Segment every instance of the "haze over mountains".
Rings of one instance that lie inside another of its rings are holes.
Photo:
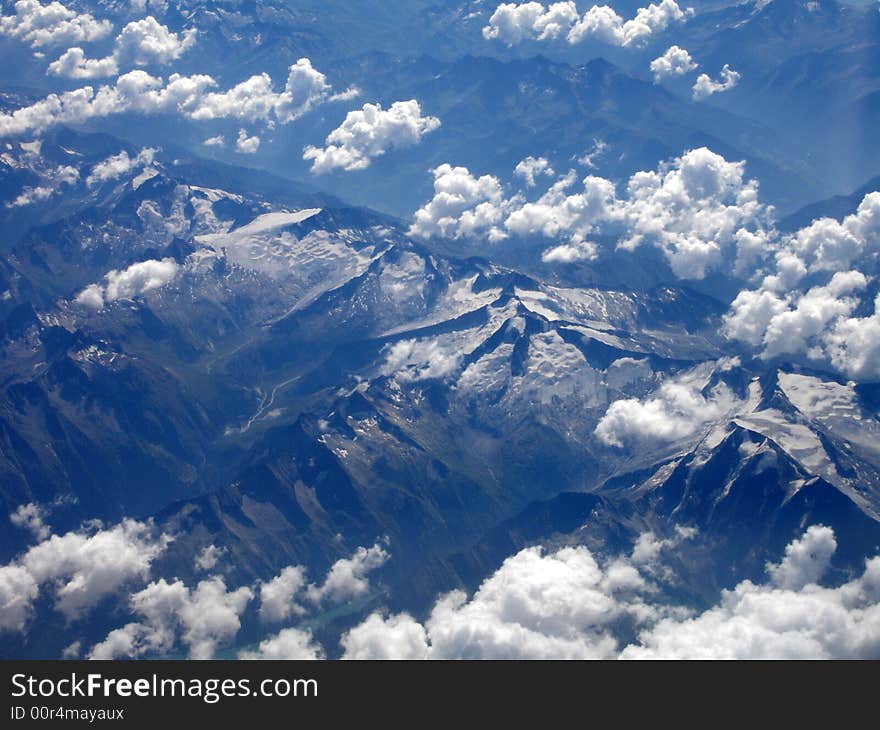
[[[24,1],[4,5],[0,27],[0,349],[0,513],[0,645],[3,657],[566,657],[715,656],[876,657],[880,648],[880,446],[880,315],[877,278],[880,244],[877,6],[816,2],[615,4],[613,11],[580,4],[402,3]]]

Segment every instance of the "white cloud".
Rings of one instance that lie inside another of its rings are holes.
[[[212,544],[204,547],[196,557],[194,563],[195,570],[209,571],[215,568],[219,560],[226,552],[226,548],[219,548]]]
[[[23,207],[45,201],[60,192],[61,185],[72,186],[79,180],[79,172],[75,167],[63,165],[40,172],[41,184],[36,186],[25,186],[16,198],[6,205],[10,208]]]
[[[654,35],[666,29],[671,23],[684,21],[693,11],[683,11],[674,0],[662,0],[657,3],[638,9],[634,17],[626,21],[609,6],[592,6],[580,17],[574,2],[557,2],[546,7],[539,2],[515,3],[503,3],[498,6],[483,29],[483,36],[490,40],[496,39],[512,46],[527,40],[542,41],[552,41],[564,36],[571,45],[588,40],[597,40],[608,44],[625,47],[637,47],[643,45]]]
[[[394,375],[399,381],[406,382],[443,378],[452,373],[459,367],[463,353],[446,347],[435,339],[405,339],[386,347],[385,358],[381,371],[385,375]]]
[[[599,253],[597,247],[594,243],[587,241],[579,241],[577,242],[562,244],[549,248],[542,252],[541,260],[546,263],[560,263],[565,264],[577,261],[587,261],[595,259]]]
[[[318,104],[330,98],[331,87],[324,74],[314,68],[308,58],[302,58],[289,68],[288,76],[283,92],[274,93],[271,77],[265,73],[254,76],[227,91],[208,93],[195,104],[189,114],[193,119],[202,120],[225,118],[247,119],[252,121],[277,119],[281,123],[289,122],[301,116]]]
[[[386,618],[374,612],[365,620],[342,636],[340,642],[344,650],[343,659],[360,660],[378,660],[383,659],[414,660],[427,658],[428,650],[428,639],[424,626],[407,614],[397,614]]]
[[[631,249],[648,242],[661,249],[675,274],[682,278],[703,278],[709,271],[724,268],[738,274],[753,271],[755,258],[764,255],[773,209],[759,202],[757,182],[745,179],[744,162],[729,162],[706,148],[697,148],[659,166],[658,170],[637,172],[629,179],[626,189],[627,197],[618,197],[613,181],[592,175],[582,179],[582,190],[570,190],[578,182],[574,170],[556,179],[536,200],[528,200],[529,187],[507,196],[496,176],[474,177],[467,168],[444,164],[434,169],[434,197],[416,212],[409,234],[420,237],[442,236],[452,238],[486,237],[491,241],[502,240],[512,234],[562,239],[559,246],[544,253],[550,260],[567,261],[592,257],[596,251],[585,241],[597,229],[620,236],[618,246]]]
[[[149,524],[127,519],[113,527],[92,533],[70,532],[62,536],[55,535],[27,551],[19,560],[39,585],[49,580],[55,583],[56,608],[69,618],[76,618],[97,603],[105,596],[115,592],[134,577],[146,578],[152,560],[162,552],[170,540],[167,536],[154,537],[152,528]]]
[[[39,585],[29,571],[24,567],[13,563],[0,567],[0,631],[23,631],[27,621],[31,614],[32,605],[39,593]]]
[[[253,593],[249,587],[241,587],[233,591],[227,590],[224,580],[218,576],[213,576],[198,583],[195,589],[190,589],[178,579],[169,584],[164,578],[154,582],[130,597],[131,611],[142,617],[145,622],[133,622],[110,632],[105,640],[95,645],[89,655],[91,659],[110,659],[124,657],[138,657],[145,654],[167,652],[174,647],[178,633],[189,649],[189,657],[195,659],[211,659],[219,646],[233,639],[240,629],[240,616],[253,597]]]
[[[498,39],[511,46],[526,40],[551,40],[566,35],[571,27],[578,20],[578,13],[574,2],[559,2],[550,4],[548,8],[537,2],[503,3],[496,8],[482,32],[485,39]]]
[[[703,278],[707,271],[732,263],[734,273],[748,270],[750,262],[745,254],[754,250],[745,245],[740,231],[750,231],[763,239],[771,209],[759,203],[757,182],[744,178],[744,162],[729,162],[707,148],[698,148],[690,151],[654,172],[638,172],[631,177],[627,187],[628,199],[622,207],[631,238],[622,245],[629,247],[639,245],[645,240],[653,241],[663,252],[675,274],[682,278]]]
[[[223,578],[216,577],[200,582],[179,611],[179,619],[184,630],[182,640],[190,647],[190,657],[197,659],[212,658],[218,645],[233,638],[240,628],[240,616],[247,604],[254,597],[252,591],[246,587],[239,588],[234,591],[227,591]]]
[[[49,74],[74,79],[82,79],[103,78],[117,74],[119,69],[115,58],[111,56],[99,59],[93,59],[87,58],[83,49],[79,47],[72,47],[67,50],[56,60],[50,63],[47,70]]]
[[[693,60],[688,51],[676,45],[671,45],[664,54],[653,60],[649,66],[654,76],[655,82],[659,82],[665,79],[686,74],[698,68],[698,64]]]
[[[529,547],[508,558],[494,574],[486,579],[470,599],[463,591],[455,591],[438,599],[423,626],[406,614],[384,617],[374,613],[340,639],[347,659],[384,658],[478,659],[605,658],[614,656],[619,648],[613,632],[623,621],[641,624],[667,614],[666,607],[653,608],[644,599],[656,590],[627,557],[617,558],[600,563],[587,547],[578,546],[547,553],[540,547]],[[663,548],[668,543],[652,538]],[[670,545],[683,536],[668,541]]]
[[[29,530],[34,536],[39,541],[45,540],[51,534],[51,530],[44,520],[47,514],[46,510],[41,505],[34,503],[27,503],[19,506],[14,512],[10,514],[10,522],[17,527]]]
[[[583,191],[569,194],[567,190],[576,182],[573,171],[558,180],[537,200],[513,206],[503,224],[507,231],[519,236],[539,234],[549,238],[566,235],[573,244],[581,243],[597,222],[615,220],[616,194],[614,184],[604,178],[593,176],[582,178]]]
[[[326,601],[341,603],[365,595],[369,589],[368,573],[382,566],[390,556],[381,545],[377,544],[369,548],[359,547],[351,557],[338,560],[334,563],[320,587],[313,585],[308,586],[306,595],[311,602],[316,604]]]
[[[523,179],[529,187],[536,187],[536,178],[541,175],[552,177],[556,174],[547,159],[543,157],[536,158],[529,156],[519,162],[514,169],[514,174]]]
[[[0,114],[0,136],[9,136],[30,133],[40,133],[53,126],[60,124],[81,124],[95,118],[130,112],[146,113],[173,112],[185,114],[196,108],[200,98],[208,88],[216,84],[210,76],[183,77],[175,74],[170,77],[167,84],[160,78],[151,76],[144,71],[136,70],[118,77],[113,85],[102,86],[96,90],[90,86],[59,94],[53,93],[29,106],[18,109],[8,114]]]
[[[864,197],[855,213],[845,216],[841,222],[831,218],[819,218],[796,233],[794,237],[787,242],[791,252],[799,257],[808,271],[839,271],[847,268],[864,256],[880,251],[880,192],[871,192]]]
[[[248,585],[230,591],[222,577],[215,575],[201,580],[193,590],[177,579],[169,582],[163,577],[129,596],[129,609],[136,619],[108,633],[105,639],[92,647],[89,656],[93,659],[133,658],[168,653],[180,642],[188,646],[190,658],[205,659],[213,657],[219,647],[232,641],[240,629],[242,613],[256,595]],[[351,557],[338,560],[330,567],[321,586],[306,583],[305,568],[294,565],[288,566],[273,579],[259,585],[259,616],[265,623],[279,623],[291,617],[305,615],[306,609],[294,600],[300,593],[314,606],[340,603],[365,596],[369,590],[368,574],[385,563],[390,555],[378,544],[369,548],[359,547]],[[243,650],[237,655],[243,659],[315,659],[324,657],[323,649],[314,643],[309,629],[286,627],[263,640],[255,651]],[[6,600],[9,606],[9,623],[13,628],[21,621],[18,595],[27,595],[29,584],[18,575],[0,568],[0,606]],[[195,562],[198,569],[212,569],[220,552],[212,545],[204,549]]]
[[[880,331],[880,306],[874,302],[874,314],[862,318],[850,316],[860,302],[860,295],[867,287],[867,277],[857,270],[834,273],[827,285],[813,287],[802,293],[797,291],[781,294],[763,287],[757,290],[744,290],[737,295],[724,319],[723,334],[758,348],[762,357],[771,358],[786,355],[804,355],[814,361],[831,364],[834,368],[855,378],[870,379],[880,375],[880,365],[876,356],[879,350],[875,334]]]
[[[105,597],[116,592],[133,579],[147,577],[151,562],[163,551],[170,540],[166,535],[156,536],[151,524],[128,519],[110,528],[86,530],[51,536],[32,547],[11,563],[0,568],[0,604],[4,609],[0,614],[0,629],[22,630],[42,584],[51,583],[54,589],[55,608],[71,620],[78,618],[96,605]]]
[[[834,367],[854,378],[872,380],[880,378],[880,295],[874,299],[874,314],[866,317],[846,318],[838,321],[824,339],[824,349]]]
[[[427,238],[434,236],[457,238],[470,236],[486,230],[491,241],[507,236],[499,226],[509,203],[504,197],[500,182],[495,176],[485,175],[478,178],[471,175],[467,168],[443,164],[432,170],[434,181],[434,195],[431,201],[417,211],[414,216],[414,222],[409,231],[410,235]]]
[[[827,286],[819,286],[811,288],[794,302],[791,307],[777,313],[769,321],[762,340],[764,356],[769,358],[780,355],[803,352],[807,350],[812,340],[824,332],[832,320],[849,315],[858,303],[858,299],[851,295],[866,287],[867,281],[864,275],[859,271],[836,272]]]
[[[667,603],[654,580],[676,580],[663,562],[662,552],[693,536],[693,530],[681,529],[665,540],[651,534],[641,536],[631,556],[600,561],[585,547],[568,547],[548,554],[539,547],[526,548],[510,558],[469,598],[460,590],[439,598],[423,625],[405,613],[387,617],[375,613],[340,638],[345,658],[521,659],[598,658],[877,658],[880,654],[880,557],[868,560],[862,575],[834,589],[819,585],[837,545],[832,530],[815,525],[788,546],[781,564],[767,564],[769,581],[761,586],[747,580],[723,592],[719,604],[697,615],[686,608]],[[622,624],[642,626],[638,641],[621,649],[617,637]]]
[[[140,655],[148,649],[160,651],[170,649],[170,647],[155,641],[157,637],[144,625],[132,622],[122,627],[111,631],[104,640],[94,645],[87,658],[94,660],[111,660],[126,657],[135,657]]]
[[[213,147],[225,147],[225,138],[221,135],[217,135],[205,139],[202,143],[204,146]]]
[[[87,59],[82,48],[72,47],[47,67],[50,74],[71,78],[84,79],[106,77],[116,75],[122,67],[161,65],[166,65],[179,58],[195,43],[196,32],[193,28],[177,34],[158,22],[153,16],[128,23],[116,38],[112,54],[102,59]]]
[[[386,111],[378,104],[365,104],[362,109],[349,112],[342,124],[327,136],[325,148],[310,146],[304,148],[303,159],[312,161],[311,173],[318,174],[329,172],[335,169],[356,170],[367,168],[375,157],[381,156],[390,149],[412,146],[419,143],[423,135],[440,128],[440,120],[430,116],[422,116],[420,104],[415,100],[394,102]]]
[[[829,218],[818,219],[791,235],[761,241],[767,264],[754,278],[760,282],[757,288],[741,290],[724,318],[723,332],[730,338],[739,340],[759,349],[763,357],[802,356],[855,378],[868,379],[880,376],[876,335],[880,330],[880,307],[873,301],[873,314],[859,317],[852,316],[857,307],[869,308],[872,303],[866,299],[869,277],[873,272],[873,261],[880,248],[880,191],[867,194],[855,212],[839,221]]]
[[[597,167],[597,158],[603,155],[608,149],[608,145],[603,139],[594,139],[590,149],[583,155],[577,159],[577,163],[589,169],[593,169]]]
[[[811,526],[800,539],[792,542],[786,548],[784,558],[780,564],[767,564],[767,571],[772,583],[779,588],[798,591],[808,585],[816,584],[827,571],[838,545],[832,529],[822,526]]]
[[[741,73],[731,69],[728,64],[724,64],[718,81],[713,80],[708,74],[701,74],[697,79],[693,87],[693,98],[697,100],[704,99],[714,94],[726,91],[736,86],[741,78]]]
[[[239,153],[246,154],[255,154],[259,149],[261,141],[259,136],[254,135],[250,137],[244,129],[240,129],[236,141],[236,149]]]
[[[114,83],[101,86],[96,90],[90,86],[58,94],[54,93],[31,105],[0,116],[0,137],[42,132],[57,124],[82,124],[90,120],[125,113],[151,114],[166,113],[178,114],[193,120],[207,120],[231,118],[265,122],[269,124],[290,122],[318,104],[338,98],[330,95],[331,88],[324,75],[312,67],[308,59],[302,58],[290,68],[284,91],[275,92],[269,74],[256,75],[225,91],[212,91],[217,85],[212,76],[171,74],[166,81],[139,69],[119,76]]]
[[[295,596],[306,586],[306,578],[305,569],[300,566],[293,565],[287,567],[276,577],[260,586],[260,604],[259,615],[262,620],[268,622],[280,622],[285,620],[293,614],[302,614],[306,610],[294,601]]]
[[[257,651],[243,651],[238,653],[238,658],[245,660],[315,660],[324,658],[324,653],[321,647],[313,643],[311,632],[295,628],[287,628],[282,630],[277,634],[260,642],[259,646]]]
[[[430,641],[430,657],[445,659],[534,659],[552,657],[563,659],[611,657],[618,646],[610,631],[610,625],[629,612],[628,602],[617,599],[603,584],[607,575],[587,548],[566,548],[546,555],[537,547],[526,549],[507,559],[494,575],[485,581],[470,600],[463,592],[457,591],[439,599],[426,623],[426,631]]]
[[[176,277],[180,268],[178,264],[171,258],[159,260],[149,260],[136,263],[123,270],[112,270],[105,275],[105,284],[91,284],[76,296],[75,302],[84,306],[100,309],[110,302],[120,299],[132,299],[148,292],[166,285]]]
[[[836,547],[833,532],[828,528],[812,526],[800,540],[789,545],[781,566],[768,566],[771,582],[760,586],[746,580],[723,594],[718,605],[693,618],[667,618],[641,633],[638,644],[625,647],[621,658],[758,659],[851,659],[878,658],[880,652],[880,558],[869,559],[861,576],[835,589],[817,586]]]
[[[639,535],[633,548],[630,558],[631,563],[639,568],[651,571],[660,561],[662,551],[676,547],[684,541],[694,538],[697,534],[696,529],[677,525],[672,536],[665,538],[659,538],[654,532],[646,532]]]
[[[152,148],[145,148],[132,158],[125,149],[118,154],[113,155],[94,165],[86,179],[86,184],[90,187],[111,180],[117,179],[136,169],[148,166],[154,162],[156,149]]]
[[[15,4],[15,14],[0,17],[0,34],[20,40],[33,48],[98,40],[111,32],[113,26],[109,21],[96,19],[88,13],[79,13],[58,2],[53,2],[43,5],[36,0],[19,0]]]
[[[144,66],[149,65],[165,65],[181,57],[195,42],[196,31],[194,29],[184,30],[179,34],[172,32],[153,17],[149,16],[144,19],[128,23],[122,30],[115,42],[114,55],[120,65]]]
[[[600,420],[595,430],[597,437],[606,444],[618,447],[639,442],[656,443],[672,442],[691,436],[707,425],[732,412],[740,403],[726,385],[719,383],[707,391],[708,381],[712,371],[711,366],[702,365],[663,383],[659,389],[643,400],[633,398],[614,401]]]
[[[10,208],[24,207],[48,200],[55,192],[53,188],[45,186],[26,186],[22,191],[15,199],[6,204]]]

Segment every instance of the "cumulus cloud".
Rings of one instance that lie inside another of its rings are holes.
[[[324,658],[324,653],[322,648],[314,643],[311,632],[295,628],[287,628],[282,630],[277,634],[260,642],[257,651],[240,651],[237,658],[245,660],[316,660]]]
[[[757,287],[744,289],[737,295],[724,319],[723,331],[727,336],[755,347],[763,358],[786,356],[802,357],[858,379],[871,379],[880,376],[876,335],[880,330],[880,308],[875,296],[873,303],[867,297],[869,280],[880,245],[880,192],[865,195],[856,212],[839,221],[823,217],[792,234],[764,243],[771,255]],[[854,316],[857,309],[868,312],[873,305],[873,313]]]
[[[537,158],[530,156],[518,162],[514,170],[514,174],[523,179],[529,187],[536,187],[536,177],[543,175],[551,177],[556,174],[547,159],[542,157]]]
[[[351,557],[338,560],[334,563],[321,586],[309,585],[306,592],[308,600],[316,604],[326,601],[341,603],[365,595],[369,589],[368,574],[383,565],[390,556],[381,545],[377,544],[369,548],[359,547]]]
[[[146,113],[175,112],[186,114],[195,110],[207,89],[215,85],[214,79],[206,75],[186,77],[175,74],[165,83],[161,78],[151,76],[140,69],[118,77],[113,85],[100,86],[97,90],[90,86],[58,94],[53,93],[29,106],[21,108],[7,114],[0,114],[0,136],[10,136],[31,133],[40,133],[53,126],[60,124],[82,124],[92,119],[130,112]]]
[[[728,337],[740,340],[759,348],[763,358],[771,358],[784,355],[803,355],[816,362],[829,362],[834,368],[855,378],[870,379],[880,376],[880,365],[876,356],[879,350],[875,336],[880,330],[880,301],[874,300],[874,313],[865,317],[850,317],[860,300],[857,295],[866,288],[867,278],[860,271],[836,272],[827,285],[812,287],[804,293],[794,292],[782,295],[766,290],[744,290],[737,295],[724,319],[724,332]]]
[[[372,613],[365,621],[353,628],[341,637],[340,642],[344,650],[343,659],[360,660],[414,660],[428,658],[428,638],[425,627],[408,614],[400,614],[384,617],[377,613]]]
[[[565,264],[572,263],[576,261],[587,261],[595,259],[598,254],[598,248],[594,243],[587,241],[577,241],[577,242],[562,244],[549,248],[542,252],[541,258],[544,263],[561,263]]]
[[[384,616],[376,612],[340,638],[346,659],[442,659],[675,658],[877,658],[880,654],[880,557],[868,560],[862,575],[836,588],[819,586],[837,546],[833,530],[815,525],[788,546],[781,564],[767,564],[768,581],[760,586],[747,580],[722,593],[719,603],[700,614],[665,600],[661,582],[668,575],[661,552],[693,536],[693,530],[681,529],[668,539],[649,534],[641,536],[630,556],[601,560],[585,547],[569,547],[549,553],[538,547],[526,548],[510,558],[469,597],[459,590],[438,599],[424,624],[407,614]],[[637,641],[620,648],[621,626],[641,627]]]
[[[14,5],[15,14],[0,17],[0,34],[15,38],[35,48],[74,43],[89,42],[100,39],[110,33],[113,24],[105,20],[98,20],[88,13],[79,13],[58,2],[51,2],[45,5],[35,0],[19,0]]]
[[[880,294],[874,300],[874,314],[864,317],[849,317],[838,320],[824,338],[824,352],[835,368],[851,377],[863,380],[880,379]]]
[[[246,154],[255,154],[259,149],[261,141],[257,135],[249,136],[244,129],[240,129],[236,141],[236,149],[239,153]]]
[[[50,537],[33,546],[11,563],[0,568],[0,630],[22,630],[31,613],[33,601],[38,597],[41,584],[51,583],[54,590],[55,608],[70,620],[79,618],[108,595],[115,593],[132,580],[146,578],[152,561],[162,553],[170,540],[166,535],[156,535],[151,524],[128,519],[110,528],[97,527]]]
[[[226,548],[219,548],[212,544],[204,547],[196,557],[194,563],[195,570],[209,571],[215,568],[219,560],[226,551]]]
[[[84,50],[79,47],[72,47],[67,50],[56,60],[49,64],[47,71],[52,75],[75,79],[82,79],[103,78],[117,74],[119,69],[116,59],[111,56],[99,59],[93,59],[87,58]]]
[[[225,138],[221,135],[217,135],[205,139],[202,143],[202,145],[210,147],[225,147]]]
[[[219,647],[232,641],[240,630],[242,614],[256,595],[249,585],[230,590],[221,576],[213,575],[201,581],[192,589],[179,579],[159,579],[129,596],[128,606],[134,620],[108,633],[104,640],[94,645],[89,653],[91,659],[135,658],[171,652],[180,643],[186,645],[191,659],[208,659],[213,657]],[[290,565],[272,579],[259,585],[259,616],[264,623],[280,623],[294,616],[303,617],[308,610],[294,599],[301,594],[313,607],[340,603],[364,596],[369,590],[368,574],[385,563],[390,556],[380,544],[368,548],[360,547],[349,557],[338,560],[331,566],[321,585],[307,584],[305,567]],[[313,641],[310,630],[289,626],[261,641],[256,650],[243,650],[237,655],[243,659],[318,659],[324,657],[323,649]],[[16,573],[0,568],[0,605],[9,604],[9,625],[15,626],[23,620],[18,604],[26,599],[30,585]],[[211,544],[202,551],[196,561],[196,568],[209,570],[214,567],[221,551]]]
[[[253,591],[248,587],[241,587],[233,591],[228,590],[222,577],[213,576],[198,583],[193,590],[177,579],[170,583],[163,579],[154,582],[130,597],[131,611],[142,618],[142,622],[133,622],[110,632],[107,637],[92,648],[89,657],[93,659],[111,659],[123,657],[138,657],[148,653],[169,652],[179,637],[188,646],[190,659],[211,659],[219,646],[233,639],[240,629],[240,616],[253,597]]]
[[[816,584],[828,570],[837,547],[837,543],[833,530],[823,526],[811,526],[800,539],[789,544],[786,548],[784,558],[780,564],[767,563],[767,571],[772,583],[779,588],[798,591],[808,585]]]
[[[71,166],[61,165],[40,173],[40,184],[35,186],[27,186],[11,201],[7,203],[7,207],[12,208],[23,207],[46,201],[59,192],[62,186],[73,186],[79,179],[79,171]]]
[[[503,3],[498,6],[483,29],[483,36],[490,40],[497,39],[510,46],[526,41],[552,41],[564,37],[570,45],[590,40],[594,40],[621,47],[637,47],[643,45],[655,34],[661,32],[674,22],[681,22],[693,12],[681,9],[674,0],[662,0],[657,3],[638,9],[634,17],[626,21],[609,6],[592,6],[581,16],[578,12],[574,2],[557,2],[546,7],[539,2],[516,3]]]
[[[312,160],[311,173],[318,174],[329,172],[335,169],[356,170],[367,168],[374,158],[385,154],[387,150],[419,144],[423,135],[440,128],[440,120],[435,117],[422,115],[421,108],[416,100],[394,102],[386,111],[378,104],[365,104],[362,109],[349,112],[342,124],[327,136],[325,148],[319,148],[311,145],[304,148],[303,159]]]
[[[564,235],[570,238],[572,243],[579,243],[591,232],[596,223],[615,219],[616,190],[613,183],[601,177],[589,176],[582,179],[583,191],[569,193],[569,188],[576,183],[575,173],[571,172],[553,183],[547,191],[536,200],[512,206],[504,222],[507,232],[520,236],[540,234],[549,239]]]
[[[708,383],[713,369],[711,364],[699,366],[661,384],[660,388],[644,400],[633,398],[614,401],[600,420],[595,430],[596,435],[603,443],[617,447],[635,443],[658,443],[673,442],[693,435],[709,424],[730,413],[741,403],[724,383],[719,383],[710,388]]]
[[[286,620],[293,614],[302,615],[306,610],[294,601],[295,596],[306,586],[306,573],[303,567],[294,565],[286,567],[278,576],[260,586],[260,604],[259,615],[262,620],[268,622],[280,622]]]
[[[806,351],[812,340],[825,331],[831,321],[850,314],[859,301],[850,295],[866,287],[867,281],[864,275],[859,271],[836,272],[827,286],[819,286],[811,288],[788,307],[774,315],[769,321],[762,339],[764,347],[763,354],[767,357]]]
[[[820,218],[799,231],[786,242],[787,249],[803,263],[803,272],[838,271],[848,268],[859,259],[880,252],[880,192],[871,192],[864,197],[854,214],[847,215],[840,221],[830,218]]]
[[[291,121],[301,116],[318,104],[330,98],[331,88],[324,74],[314,68],[308,58],[301,58],[289,68],[287,80],[283,91],[275,93],[271,77],[265,73],[254,76],[225,92],[210,92],[196,102],[189,114],[193,119],[203,120],[225,118],[276,120],[282,123]]]
[[[190,76],[172,74],[166,81],[138,69],[119,76],[114,83],[101,86],[97,89],[89,86],[59,94],[53,93],[29,106],[0,115],[0,137],[42,132],[57,124],[82,124],[90,120],[125,113],[152,114],[173,113],[195,120],[230,118],[265,122],[269,124],[291,122],[318,104],[335,99],[323,73],[313,68],[309,59],[303,58],[291,66],[284,89],[279,92],[274,92],[272,78],[266,73],[256,75],[225,91],[212,91],[218,85],[211,76],[202,74]]]
[[[759,202],[757,181],[745,179],[744,162],[729,162],[706,147],[689,151],[656,171],[635,173],[630,179],[627,188],[628,200],[624,205],[624,214],[630,230],[630,238],[622,245],[634,248],[646,240],[653,241],[663,252],[675,274],[683,278],[703,278],[708,270],[717,269],[723,264],[732,263],[734,273],[749,270],[751,240],[742,236],[747,231],[763,240],[771,210]]]
[[[614,630],[625,624],[642,624],[667,614],[666,607],[652,607],[646,600],[656,589],[627,556],[600,561],[585,547],[568,547],[549,553],[539,546],[525,549],[508,558],[494,574],[485,580],[471,598],[459,590],[439,598],[423,625],[405,613],[386,617],[376,612],[341,638],[345,658],[360,659],[396,658],[473,659],[610,658],[619,650]],[[663,550],[667,543],[653,537]]]
[[[770,581],[762,586],[745,580],[730,591],[724,591],[718,605],[692,618],[665,618],[639,635],[639,643],[625,647],[621,658],[760,659],[853,659],[878,658],[880,652],[880,558],[869,559],[861,576],[836,588],[818,586],[837,547],[833,532],[827,527],[813,526],[798,540],[789,545],[782,564],[768,566]]]
[[[124,27],[115,41],[114,56],[120,65],[144,66],[149,65],[164,65],[176,60],[195,43],[196,31],[192,29],[185,30],[178,34],[171,31],[151,16],[131,22]]]
[[[434,178],[434,195],[431,201],[417,211],[414,216],[414,222],[409,231],[410,235],[426,238],[437,236],[460,238],[486,231],[490,240],[500,240],[508,235],[499,227],[509,202],[505,199],[500,181],[492,175],[473,176],[467,168],[443,164],[432,170]]]
[[[694,99],[699,100],[704,99],[714,94],[726,91],[735,87],[741,78],[740,73],[730,68],[728,64],[724,64],[718,81],[713,80],[708,74],[700,74],[695,82],[692,90]]]
[[[498,39],[511,46],[527,40],[552,40],[566,35],[570,29],[578,19],[579,15],[574,2],[561,2],[553,3],[547,8],[539,2],[528,2],[524,3],[502,3],[496,8],[482,32],[486,39]]]
[[[171,31],[151,16],[128,23],[116,38],[113,51],[110,56],[100,59],[88,59],[81,47],[71,47],[47,68],[50,74],[71,78],[81,79],[98,78],[116,75],[122,67],[161,65],[166,65],[179,58],[195,43],[196,33],[195,29],[186,30],[178,34]]]
[[[124,150],[117,154],[113,155],[94,165],[86,179],[87,186],[92,187],[107,181],[117,179],[137,169],[153,164],[157,150],[153,148],[143,148],[138,154],[132,157]]]
[[[675,45],[669,47],[665,53],[652,61],[650,67],[653,74],[655,82],[659,82],[665,79],[686,74],[698,68],[698,64],[693,59],[688,51]]]
[[[39,593],[39,584],[25,567],[14,564],[10,564],[0,567],[0,631],[23,631],[31,614],[32,606]]]
[[[399,380],[405,382],[444,378],[452,373],[459,367],[463,353],[445,347],[435,339],[405,339],[386,347],[385,360],[382,367],[382,374],[393,375]]]
[[[641,569],[650,570],[656,566],[660,560],[662,551],[676,547],[684,541],[694,538],[698,533],[695,528],[676,525],[673,533],[670,537],[661,538],[652,532],[646,532],[639,535],[633,548],[630,558],[631,563]]]
[[[37,540],[42,541],[48,538],[51,533],[51,529],[46,525],[44,521],[47,515],[45,508],[38,504],[34,503],[27,503],[19,506],[14,512],[10,514],[10,522],[17,527],[29,530]]]
[[[112,270],[105,275],[105,284],[91,284],[76,296],[75,303],[95,309],[102,309],[107,303],[121,299],[132,299],[166,285],[176,277],[180,267],[172,258],[159,260],[149,260],[136,263],[123,270]]]
[[[675,274],[682,278],[703,278],[708,271],[724,268],[739,273],[753,270],[755,257],[762,256],[772,223],[772,209],[759,202],[757,182],[746,179],[744,162],[730,162],[707,148],[697,148],[659,166],[658,170],[637,172],[627,181],[625,198],[618,195],[614,182],[592,174],[580,180],[581,189],[573,189],[579,182],[574,170],[558,177],[537,199],[529,200],[529,188],[507,195],[496,176],[475,177],[467,168],[442,165],[434,169],[434,197],[415,213],[410,235],[426,238],[437,236],[461,238],[484,236],[495,242],[512,235],[562,239],[558,246],[545,252],[548,261],[569,261],[593,257],[596,249],[586,240],[596,230],[619,235],[619,247],[632,249],[646,242],[661,249]]]
[[[579,164],[589,169],[597,168],[597,158],[603,155],[608,149],[608,145],[604,140],[595,138],[589,150],[583,155],[576,160]]]

